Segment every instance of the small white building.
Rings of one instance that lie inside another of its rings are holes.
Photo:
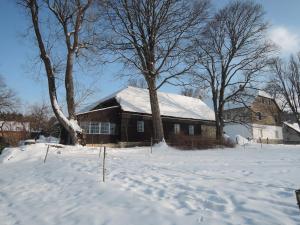
[[[226,106],[224,114],[225,116],[225,125],[224,130],[226,134],[232,138],[234,138],[238,135],[242,136],[250,140],[267,143],[282,143],[283,141],[282,121],[281,116],[281,110],[278,105],[274,98],[262,91],[260,91],[251,99],[246,102],[248,103],[243,102],[243,104],[231,104]]]

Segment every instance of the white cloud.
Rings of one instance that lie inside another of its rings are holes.
[[[289,54],[296,53],[300,51],[300,37],[298,34],[291,31],[286,28],[281,26],[282,27],[276,27],[271,30],[269,34],[269,38],[277,45],[279,46],[282,53],[285,54]]]

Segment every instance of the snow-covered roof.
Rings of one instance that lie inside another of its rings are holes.
[[[159,101],[160,111],[162,116],[166,116],[184,118],[204,120],[215,120],[214,111],[210,108],[202,101],[200,99],[169,93],[157,92]],[[130,86],[126,88],[119,91],[96,102],[82,110],[81,112],[87,112],[92,110],[101,103],[105,101],[110,99],[115,98],[120,105],[123,111],[140,113],[151,114],[151,108],[150,104],[149,91],[146,89],[138,88]]]
[[[264,91],[260,90],[257,92],[257,96],[259,96],[267,98],[274,99],[270,94]]]
[[[29,131],[30,129],[30,123],[28,122],[9,121],[0,121],[0,126],[2,131]]]
[[[300,133],[300,129],[298,123],[293,123],[293,124],[286,122],[284,122],[284,124],[293,129],[299,133]]]

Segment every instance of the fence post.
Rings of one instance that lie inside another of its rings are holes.
[[[44,160],[44,164],[46,161],[47,157],[50,146],[51,145],[48,145],[46,153]]]
[[[151,154],[152,154],[152,150],[153,140],[151,136],[150,149]]]
[[[104,146],[104,150],[103,161],[103,170],[102,168],[103,174],[103,182],[105,182],[105,165],[106,151],[106,146]]]
[[[260,138],[261,147],[262,149],[262,138]]]
[[[267,144],[269,144],[269,140],[267,136]]]
[[[101,156],[102,146],[100,146],[99,153],[99,157],[98,155],[99,159]]]

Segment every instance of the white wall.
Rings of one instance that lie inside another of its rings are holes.
[[[271,126],[265,125],[253,124],[253,138],[256,139],[262,138],[263,139],[267,139],[267,138],[271,139],[282,140],[283,139],[282,128],[281,126]],[[276,131],[278,136],[276,138]]]

